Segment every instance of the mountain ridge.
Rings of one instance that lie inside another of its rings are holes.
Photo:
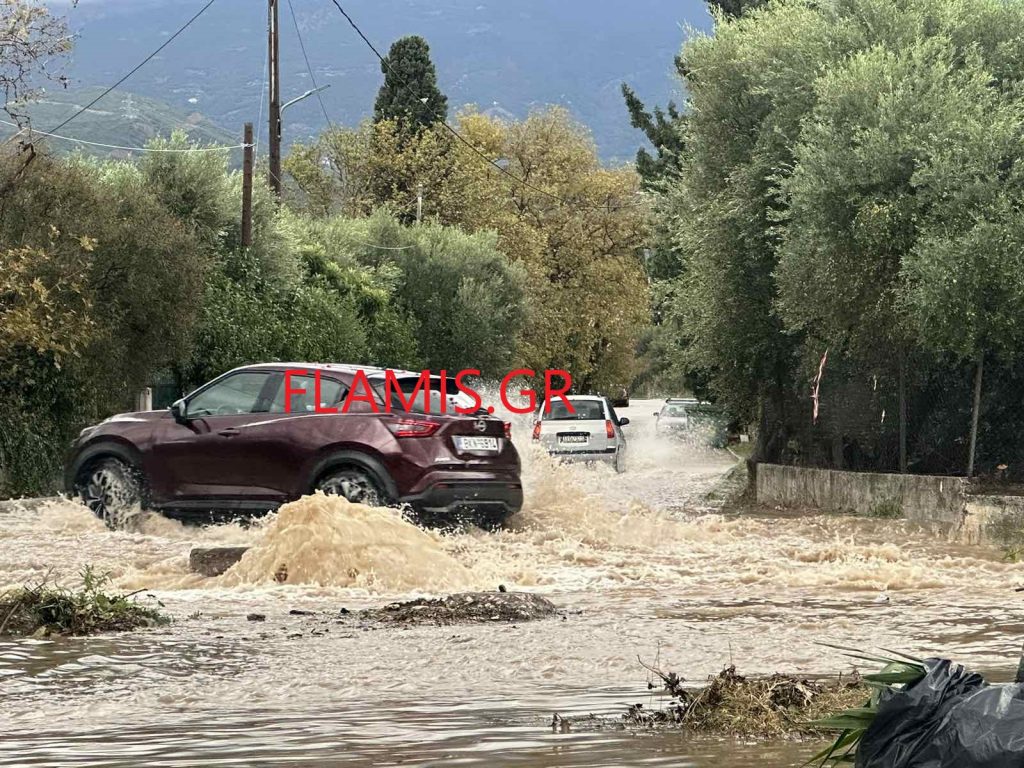
[[[58,125],[105,90],[96,86],[88,88],[50,91],[24,107],[32,129],[44,135],[44,140],[58,155],[77,151],[96,156],[125,157],[136,154],[121,148],[143,148],[153,138],[167,138],[176,130],[184,131],[192,142],[206,146],[234,146],[241,143],[241,135],[235,136],[215,124],[200,112],[179,109],[160,101],[126,90],[118,89],[105,96],[97,105],[83,113],[59,132],[59,136],[46,137],[44,132]],[[241,150],[225,151],[232,165],[241,164]],[[9,136],[17,130],[5,120],[0,125],[0,136]]]
[[[620,82],[629,82],[641,97],[656,104],[680,97],[671,64],[689,28],[708,29],[710,22],[702,0],[633,0],[628,4],[579,0],[518,0],[513,4],[496,0],[394,0],[378,3],[348,0],[344,6],[383,54],[397,36],[420,33],[430,43],[441,87],[448,96],[452,115],[466,103],[522,119],[532,108],[561,103],[590,128],[604,160],[630,161],[644,138],[632,128],[619,91]],[[199,111],[230,134],[240,134],[243,121],[259,122],[261,101],[266,118],[264,88],[266,4],[250,0],[220,0],[123,87],[177,109]],[[202,6],[201,0],[82,0],[76,9],[54,3],[55,10],[66,14],[78,38],[67,70],[76,88],[111,84],[152,51]],[[328,0],[291,0],[317,82],[331,87],[321,94],[332,122],[352,126],[372,113],[373,98],[383,78],[378,61]],[[310,78],[300,50],[288,1],[281,3],[282,100],[293,98],[310,88]],[[306,140],[327,124],[315,96],[296,104],[286,112],[285,141]]]

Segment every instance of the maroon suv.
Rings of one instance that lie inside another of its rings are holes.
[[[137,503],[176,517],[211,512],[264,512],[316,490],[343,495],[352,502],[410,507],[420,522],[430,525],[474,524],[493,528],[522,506],[519,456],[511,441],[508,425],[481,409],[469,415],[440,414],[440,378],[432,378],[430,403],[423,388],[416,397],[398,397],[397,390],[412,394],[419,375],[396,371],[389,392],[384,369],[334,364],[284,363],[246,366],[228,372],[174,403],[169,410],[121,414],[84,430],[74,444],[65,470],[65,486],[110,524]],[[369,395],[358,380],[365,376],[377,408],[355,394]],[[453,380],[444,381],[447,392],[457,392]],[[384,408],[385,396],[390,394],[391,408]]]

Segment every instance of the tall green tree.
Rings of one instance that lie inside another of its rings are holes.
[[[419,129],[428,127],[447,118],[447,97],[439,90],[435,68],[431,59],[427,42],[420,36],[413,35],[401,38],[393,43],[381,66],[385,78],[377,96],[374,109],[374,121],[394,120],[406,129]]]
[[[13,152],[0,162],[0,185],[12,174],[19,175],[0,207],[0,306],[0,458],[0,493],[36,493],[52,488],[63,447],[84,424],[128,408],[135,393],[151,381],[153,373],[187,348],[199,307],[207,264],[197,241],[158,201],[135,168],[127,165],[114,170],[81,161],[62,161],[37,151],[35,162],[27,166]]]
[[[779,2],[717,25],[713,35],[691,39],[682,55],[690,101],[681,171],[669,194],[672,233],[685,257],[679,292],[688,356],[715,372],[711,385],[733,406],[763,415],[760,456],[777,460],[785,451],[804,450],[803,460],[821,461],[822,429],[813,427],[809,392],[825,348],[831,349],[822,392],[851,391],[828,402],[855,420],[873,419],[875,435],[889,428],[884,402],[868,410],[861,406],[906,347],[933,366],[947,365],[946,376],[960,376],[961,366],[949,360],[997,361],[1007,370],[1022,344],[1015,317],[1024,312],[1018,283],[1017,228],[1008,212],[1019,208],[1016,169],[1021,156],[1017,132],[1024,55],[1016,41],[1024,28],[1024,6],[992,0],[915,0],[895,6],[885,0],[849,0],[843,3]],[[964,428],[933,442],[963,442]],[[839,433],[833,463],[850,447]],[[920,371],[922,380],[941,380],[940,372]],[[980,396],[974,398],[975,423]]]
[[[622,83],[621,88],[630,118],[631,125],[642,132],[654,148],[653,156],[644,146],[638,149],[636,157],[636,167],[645,188],[656,188],[659,182],[678,170],[680,157],[684,146],[682,135],[683,116],[673,101],[669,101],[665,110],[658,106],[649,110],[628,84]]]
[[[1024,351],[1024,225],[1019,214],[1024,203],[1024,144],[1020,132],[1024,103],[992,87],[990,70],[981,67],[978,56],[972,56],[946,87],[952,94],[945,136],[940,130],[930,137],[931,159],[916,172],[917,189],[926,209],[918,242],[902,263],[902,276],[906,283],[906,304],[923,347],[974,364],[974,374],[966,468],[968,477],[974,474],[986,363],[1012,367]]]

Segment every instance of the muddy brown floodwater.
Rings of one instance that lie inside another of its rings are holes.
[[[653,402],[633,401],[630,465],[623,476],[604,468],[562,467],[524,447],[527,505],[510,531],[443,536],[418,530],[392,513],[312,497],[249,529],[233,524],[197,529],[142,514],[125,531],[109,532],[79,504],[63,502],[0,512],[0,587],[50,577],[71,584],[86,563],[110,573],[118,588],[148,590],[176,620],[169,627],[123,635],[82,639],[0,639],[0,766],[372,766],[800,766],[816,745],[688,738],[679,733],[588,730],[551,733],[551,715],[620,714],[628,703],[656,705],[637,655],[699,682],[733,660],[745,675],[780,671],[823,676],[850,669],[849,661],[818,642],[952,656],[983,671],[1012,672],[1024,631],[1017,585],[1024,583],[1024,566],[1002,562],[999,550],[961,545],[903,522],[827,516],[724,516],[709,508],[703,497],[734,463],[731,455],[662,442],[653,436]],[[290,614],[291,610],[334,611],[375,606],[403,597],[499,587],[541,592],[567,612],[566,618],[525,623],[371,630]],[[220,578],[205,578],[186,571],[191,546],[251,544],[244,561]],[[288,566],[288,582],[274,581],[282,562]],[[254,611],[267,616],[261,623],[245,620]]]

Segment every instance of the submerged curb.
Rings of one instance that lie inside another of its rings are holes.
[[[208,577],[220,576],[238,562],[249,548],[247,547],[215,547],[213,548],[195,548],[190,551],[189,558],[189,567],[192,571]]]

